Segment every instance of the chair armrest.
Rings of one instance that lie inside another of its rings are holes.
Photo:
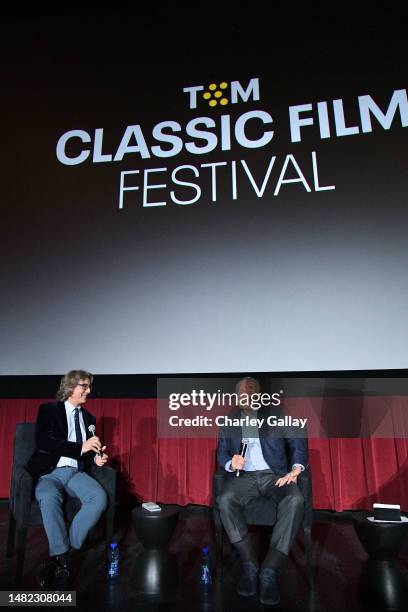
[[[104,466],[100,467],[93,465],[91,469],[91,473],[94,478],[104,489],[108,496],[109,500],[109,505],[107,511],[108,514],[114,513],[115,509],[116,489],[116,485],[117,477],[116,470],[110,466]]]
[[[307,466],[304,471],[300,473],[297,479],[297,483],[300,490],[304,498],[305,504],[304,512],[304,516],[302,524],[304,528],[311,527],[313,519],[312,494],[312,478],[311,473],[310,466]]]
[[[221,492],[223,488],[225,481],[225,480],[228,476],[227,472],[223,469],[219,469],[214,473],[213,478],[213,506],[216,506],[216,499]]]
[[[217,503],[217,498],[220,494],[224,485],[225,480],[228,475],[225,470],[219,469],[213,474],[213,492],[212,509],[212,513],[215,530],[216,537],[219,537],[219,534],[222,533],[222,524],[219,509]]]
[[[27,527],[29,520],[34,487],[34,477],[22,466],[18,466],[13,469],[9,501],[10,509],[15,519],[17,528]]]

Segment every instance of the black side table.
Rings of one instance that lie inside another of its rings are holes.
[[[140,506],[132,510],[132,522],[137,535],[144,548],[142,552],[137,558],[135,570],[135,578],[136,586],[140,592],[147,595],[164,596],[178,583],[177,565],[168,552],[166,546],[172,535],[177,522],[181,507],[174,505],[165,505],[160,512],[149,512]]]
[[[363,598],[374,609],[400,611],[408,611],[408,586],[407,581],[396,565],[395,560],[401,549],[408,527],[407,519],[398,523],[374,522],[367,512],[353,513],[353,524],[358,537],[369,557],[361,579],[361,590]]]

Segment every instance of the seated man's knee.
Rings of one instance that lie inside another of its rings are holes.
[[[51,486],[47,483],[41,481],[37,486],[35,493],[35,496],[40,506],[41,507],[56,505],[61,504],[63,500],[63,493],[55,487]]]
[[[233,492],[229,489],[226,490],[221,492],[221,493],[217,498],[217,503],[220,510],[225,510],[231,508],[236,502],[237,501],[235,496]]]
[[[98,485],[99,486],[93,487],[86,499],[82,501],[95,507],[95,509],[101,513],[107,508],[108,502],[108,498],[106,493],[102,486]]]
[[[289,507],[293,513],[304,513],[304,498],[301,492],[295,487],[292,493],[286,497],[288,509]]]
[[[101,486],[101,490],[98,493],[97,497],[96,502],[101,513],[105,511],[108,506],[108,498],[107,494],[104,489],[103,490]]]

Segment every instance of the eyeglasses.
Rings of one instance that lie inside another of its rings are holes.
[[[92,386],[90,384],[86,383],[78,383],[77,387],[78,386],[79,386],[83,388],[85,390],[89,389],[90,391],[92,390]]]

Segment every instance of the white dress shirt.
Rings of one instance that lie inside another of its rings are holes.
[[[71,404],[68,400],[64,401],[68,428],[68,435],[67,440],[69,441],[76,442],[75,421],[75,417],[74,412],[76,407]],[[77,468],[78,464],[77,460],[68,457],[63,456],[62,455],[57,464],[57,467],[61,467],[68,466]],[[86,440],[86,432],[82,414],[81,408],[82,407],[78,406],[79,412],[79,420],[83,441],[84,443]]]
[[[263,456],[262,449],[259,437],[257,438],[248,438],[248,447],[245,458],[246,459],[243,471],[254,471],[270,469],[270,466],[266,462]],[[230,472],[234,471],[231,465],[233,460],[229,460],[225,466],[225,470]],[[296,463],[292,465],[292,469],[298,466],[303,472],[306,468],[301,464]]]

